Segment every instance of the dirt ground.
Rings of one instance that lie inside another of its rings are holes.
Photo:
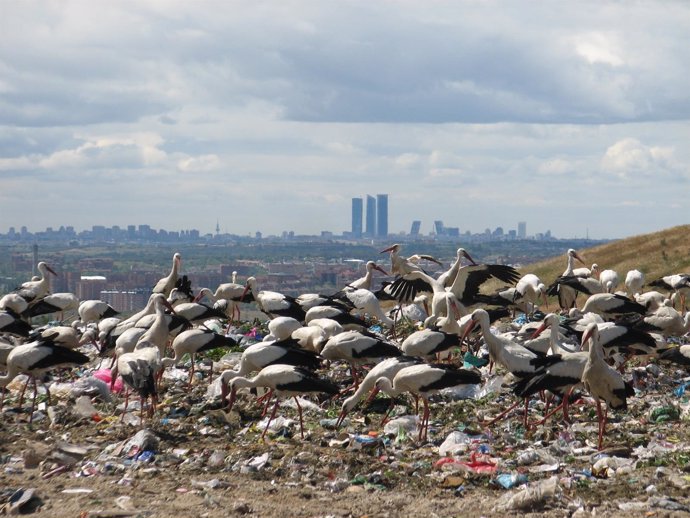
[[[690,509],[690,445],[686,418],[687,396],[673,394],[679,372],[670,370],[647,377],[626,413],[612,414],[603,455],[596,450],[596,416],[586,398],[572,407],[574,425],[568,426],[555,420],[530,430],[522,429],[520,409],[487,430],[479,420],[495,414],[513,401],[506,388],[485,398],[454,401],[438,397],[432,405],[432,426],[429,443],[417,444],[415,433],[385,435],[378,423],[388,401],[380,397],[370,407],[353,412],[344,428],[335,432],[329,424],[339,411],[339,402],[322,402],[322,409],[305,413],[306,438],[301,440],[296,412],[285,405],[278,414],[294,420],[261,441],[260,409],[252,396],[246,395],[229,415],[219,409],[219,401],[205,401],[206,380],[189,387],[177,379],[163,381],[169,386],[155,417],[134,426],[120,423],[115,405],[122,402],[105,403],[98,397],[90,398],[98,411],[96,419],[74,415],[74,397],[53,402],[58,412],[29,426],[26,412],[16,412],[16,393],[5,406],[0,423],[0,505],[19,489],[35,489],[35,497],[23,510],[27,515],[56,517],[197,516],[374,517],[419,516],[516,516],[526,514],[550,516],[682,516]],[[557,481],[556,492],[517,508],[506,503],[509,498],[552,477]],[[474,439],[454,460],[439,455],[439,447],[452,431],[461,431]],[[136,450],[122,444],[144,428],[156,439],[137,460]],[[528,484],[504,490],[496,481],[500,474],[523,474]],[[627,468],[594,470],[595,461],[606,456],[631,463]],[[519,460],[525,451],[550,452],[557,463]],[[678,409],[678,414],[659,422],[650,422],[650,412],[665,406]],[[402,399],[396,411],[403,414],[415,411],[412,404]],[[543,411],[543,403],[536,401],[529,410],[534,421]],[[466,465],[477,459],[484,459],[471,469]]]

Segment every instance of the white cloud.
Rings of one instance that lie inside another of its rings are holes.
[[[601,168],[605,171],[624,179],[639,177],[656,177],[660,175],[668,175],[672,173],[674,168],[674,151],[671,147],[649,146],[645,145],[635,138],[626,138],[615,143],[607,149],[601,161]]]
[[[616,41],[616,35],[612,33],[605,34],[598,32],[591,32],[573,37],[573,43],[577,54],[584,58],[588,63],[593,64],[601,63],[615,67],[619,67],[625,64],[620,47],[620,43]]]
[[[178,160],[177,164],[178,170],[185,172],[196,172],[217,170],[221,163],[219,157],[213,153],[209,155],[204,155],[196,157],[188,157]]]

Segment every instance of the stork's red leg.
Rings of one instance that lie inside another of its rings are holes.
[[[269,418],[265,428],[261,436],[261,439],[264,440],[265,436],[270,425],[270,424],[275,416],[278,408],[279,403],[279,399],[276,395],[276,401],[272,412],[270,417]]]
[[[302,409],[299,403],[297,396],[294,396],[294,397],[297,407],[299,415],[300,422],[300,426],[301,438],[304,439],[303,417],[302,410]]]

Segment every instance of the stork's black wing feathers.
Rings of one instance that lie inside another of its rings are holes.
[[[455,284],[455,294],[463,305],[469,306],[477,303],[476,297],[479,293],[482,284],[492,277],[508,283],[516,283],[520,278],[519,272],[511,266],[495,264],[483,264],[466,266],[460,269]],[[464,283],[458,282],[464,277]]]

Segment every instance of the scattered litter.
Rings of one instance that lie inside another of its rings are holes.
[[[498,484],[505,489],[510,489],[523,484],[527,483],[528,479],[525,474],[511,473],[505,473],[497,476],[495,480],[497,484]]]
[[[417,429],[419,425],[419,417],[415,415],[407,415],[405,416],[398,417],[387,422],[384,427],[384,433],[388,435],[398,435],[403,432],[409,435]]]
[[[524,511],[531,510],[535,511],[543,508],[548,501],[556,496],[559,487],[557,478],[556,476],[531,484],[524,489],[516,493],[500,499],[495,509],[500,511],[517,510]]]

